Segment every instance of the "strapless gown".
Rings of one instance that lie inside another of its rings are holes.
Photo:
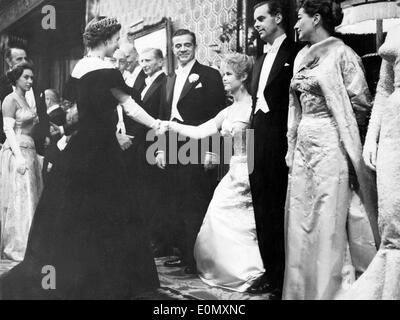
[[[194,253],[200,278],[204,282],[209,285],[240,292],[244,292],[253,282],[265,272],[259,249],[256,230],[255,220],[249,181],[249,176],[246,152],[246,131],[249,127],[249,123],[229,119],[228,115],[223,124],[221,133],[225,136],[233,137],[234,154],[231,158],[229,170],[217,187],[209,206],[195,244]]]

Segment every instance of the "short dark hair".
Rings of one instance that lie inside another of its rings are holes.
[[[343,13],[342,9],[340,5],[334,1],[330,0],[301,0],[299,5],[299,9],[303,8],[304,11],[307,15],[312,16],[316,14],[320,14],[322,19],[322,24],[323,28],[331,34],[335,34],[335,27],[341,25],[343,18]]]
[[[12,55],[12,50],[15,49],[24,50],[26,53],[26,49],[25,48],[21,46],[14,45],[9,47],[8,47],[5,52],[5,58],[9,60],[11,59]]]
[[[253,8],[253,12],[258,8],[265,5],[268,5],[268,11],[271,16],[275,16],[279,13],[282,17],[282,26],[285,31],[287,31],[289,23],[288,12],[289,14],[289,9],[286,0],[267,0],[256,4]]]
[[[184,29],[179,29],[174,33],[172,38],[179,36],[186,35],[190,35],[192,38],[192,42],[195,47],[196,45],[196,35],[192,32],[190,30]]]
[[[23,74],[24,70],[31,70],[33,73],[33,65],[29,63],[23,63],[13,67],[10,71],[7,72],[7,77],[11,83],[11,84],[15,86],[17,81],[21,76]]]

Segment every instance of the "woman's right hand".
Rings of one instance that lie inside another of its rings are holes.
[[[27,165],[25,159],[20,157],[19,156],[16,160],[16,168],[18,173],[22,175],[24,175],[27,169]]]
[[[365,163],[371,170],[376,171],[376,162],[377,156],[378,144],[374,141],[367,141],[364,146],[363,155],[363,159]]]

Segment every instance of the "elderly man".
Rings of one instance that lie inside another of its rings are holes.
[[[126,72],[128,64],[127,63],[127,56],[123,50],[119,49],[117,49],[114,53],[113,57],[111,58],[111,62],[117,70],[118,69],[123,75]]]
[[[146,141],[146,136],[149,130],[144,126],[125,117],[124,120],[126,127],[126,131],[128,135],[134,136],[129,158],[131,171],[131,179],[136,185],[135,190],[140,193],[143,215],[149,220],[152,238],[154,252],[156,256],[168,255],[168,242],[166,239],[167,235],[164,226],[167,201],[165,196],[166,180],[167,176],[165,171],[160,171],[157,167],[150,165],[146,158],[146,152],[151,143]],[[147,48],[142,51],[139,56],[140,66],[146,76],[145,81],[145,86],[138,93],[140,97],[139,103],[147,113],[158,119],[160,106],[163,98],[163,92],[165,92],[166,76],[162,69],[164,62],[163,52],[159,49],[153,48]]]
[[[44,91],[45,98],[45,102],[47,109],[47,113],[50,122],[54,124],[60,128],[66,125],[66,113],[60,105],[60,97],[58,92],[54,89],[49,88]],[[52,126],[50,129],[50,141],[46,146],[44,166],[43,170],[44,174],[44,178],[46,178],[46,172],[51,169],[51,167],[59,153],[59,149],[57,147],[57,142],[61,139],[62,135],[60,131],[53,131]]]
[[[136,91],[141,92],[145,86],[145,81],[146,75],[139,64],[138,53],[134,45],[130,43],[124,43],[120,46],[120,50],[126,55],[127,62],[126,69],[123,74],[123,76],[127,85],[134,88]],[[140,97],[133,97],[138,103],[137,99]]]

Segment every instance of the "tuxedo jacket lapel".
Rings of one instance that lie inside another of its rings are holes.
[[[146,104],[148,100],[153,94],[160,86],[162,82],[163,74],[160,74],[154,81],[151,85],[150,87],[143,98],[143,104]]]
[[[175,72],[172,76],[168,77],[166,85],[166,90],[167,96],[166,98],[167,104],[170,108],[172,106],[172,102],[173,98],[174,88],[176,80],[176,75]]]
[[[191,74],[198,74],[199,76],[199,63],[196,61],[194,65],[189,74],[188,78],[187,78],[181,94],[179,100],[179,101],[183,99],[189,92],[196,83],[197,86],[198,81],[197,81],[190,83],[189,78]]]
[[[274,80],[279,73],[282,68],[287,60],[290,54],[290,52],[287,47],[288,43],[289,45],[289,40],[285,39],[280,48],[275,58],[275,60],[273,64],[268,78],[266,87]]]

